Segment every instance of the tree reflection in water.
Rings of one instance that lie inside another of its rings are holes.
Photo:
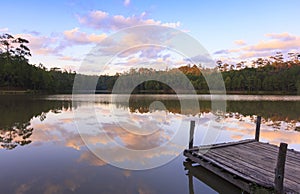
[[[262,124],[265,124],[277,130],[281,129],[286,130],[300,131],[300,101],[227,101],[227,113],[225,114],[225,118],[232,118],[238,121],[244,121],[246,117],[250,117],[250,119],[254,124],[256,121],[256,116],[261,114],[262,118]],[[148,96],[146,97],[142,95],[138,96],[138,95],[130,97],[129,108],[130,112],[146,113],[150,111],[149,108],[152,103],[157,100],[162,102],[165,107],[167,112],[176,113],[181,114],[181,110],[180,103],[179,99],[175,96],[171,98],[163,98],[160,96]],[[194,115],[211,112],[211,101],[203,100],[199,100],[200,110],[195,110],[194,107],[188,107],[187,112]],[[117,107],[122,108],[120,107],[127,108],[126,103],[122,102],[117,102]],[[220,113],[218,112],[213,112],[217,117]],[[159,109],[156,110],[160,111]]]
[[[40,100],[39,98],[35,98],[31,96],[22,95],[22,96],[15,95],[13,96],[4,95],[0,97],[0,113],[1,117],[0,124],[0,148],[11,150],[17,147],[18,145],[23,146],[31,143],[32,141],[30,139],[34,129],[31,127],[30,122],[32,118],[37,117],[42,121],[46,119],[46,114],[50,111],[54,113],[59,113],[65,108],[71,108],[71,102],[61,101],[54,101]]]
[[[71,103],[71,95],[49,97],[45,96],[25,96],[27,95],[14,96],[0,95],[0,113],[1,117],[0,122],[0,148],[2,148],[10,150],[15,148],[19,145],[22,146],[32,143],[30,138],[34,130],[30,124],[31,120],[34,118],[38,118],[42,121],[46,120],[47,113],[51,112],[58,115],[66,109],[72,110],[81,104],[81,102]],[[224,122],[242,122],[246,120],[256,123],[256,115],[262,115],[262,124],[270,127],[275,130],[281,130],[300,131],[300,119],[299,115],[300,105],[300,101],[227,101],[227,112],[223,118],[225,118]],[[127,103],[120,101],[114,102],[117,109],[129,110],[132,113],[137,113],[141,114],[156,111],[164,111],[176,114],[182,114],[180,101],[176,95],[131,95],[129,102],[129,106]],[[185,107],[186,113],[193,116],[211,112],[211,101],[207,100],[199,100],[200,110],[196,110],[193,106],[189,107]],[[151,109],[151,104],[159,100],[164,106],[154,106],[155,110]],[[94,102],[104,105],[112,103],[109,101]],[[216,119],[218,119],[218,112],[215,113]],[[109,100],[109,95],[107,97]]]
[[[21,146],[31,143],[31,140],[27,139],[32,135],[33,128],[29,127],[30,123],[31,122],[26,122],[28,123],[17,123],[13,126],[10,127],[12,128],[1,129],[0,132],[0,146],[8,150],[13,149],[18,145],[22,145]]]

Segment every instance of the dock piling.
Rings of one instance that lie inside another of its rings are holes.
[[[189,149],[193,148],[194,134],[195,125],[195,121],[191,121],[190,124],[190,132],[189,145]]]
[[[275,171],[275,181],[274,179],[275,187],[275,192],[276,194],[280,194],[283,193],[283,189],[284,173],[286,157],[287,147],[288,145],[285,143],[280,143],[279,151],[278,154],[277,163]]]
[[[255,140],[258,141],[259,141],[260,131],[261,120],[261,116],[257,116],[256,127]]]

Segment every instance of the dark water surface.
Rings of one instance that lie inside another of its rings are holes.
[[[191,106],[182,111],[180,98],[173,95],[131,96],[129,102],[118,100],[112,100],[112,95],[96,95],[95,99],[90,95],[75,95],[72,103],[72,95],[55,95],[51,96],[0,96],[0,193],[128,193],[132,194],[173,193],[215,193],[219,192],[242,193],[238,189],[197,166],[189,170],[199,175],[200,180],[187,175],[183,163],[185,158],[177,152],[186,148],[189,132],[189,124],[191,120],[196,120],[195,144],[199,144],[233,141],[254,137],[256,115],[262,115],[261,140],[276,144],[283,142],[289,143],[289,147],[300,151],[300,96],[227,96],[226,107],[226,113],[211,109],[211,97],[207,95],[196,96],[199,101],[200,109]],[[141,152],[141,158],[119,151],[119,147],[140,151],[152,149],[158,149],[154,154]],[[112,151],[108,159],[104,158],[100,159],[87,148],[96,148],[101,154],[108,150]],[[168,141],[180,133],[181,146],[168,145]],[[131,170],[119,168],[114,166],[136,166],[148,168],[148,170]],[[161,164],[167,157],[174,158],[169,162],[156,168],[150,168],[152,163]],[[210,131],[216,131],[215,135],[211,138],[205,138]],[[79,131],[90,146],[86,146],[81,137]],[[103,131],[107,133],[109,137],[104,138]],[[183,96],[187,101],[191,96]],[[218,102],[223,98],[213,98]],[[118,143],[113,144],[110,139]],[[129,130],[125,134],[124,129]]]

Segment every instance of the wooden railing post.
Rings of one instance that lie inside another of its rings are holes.
[[[195,125],[195,121],[191,121],[190,124],[190,130],[189,145],[189,149],[193,148],[194,134]]]
[[[259,141],[260,131],[261,120],[261,116],[257,116],[256,126],[255,139],[257,141]]]
[[[283,189],[284,189],[283,185],[284,177],[284,173],[286,157],[287,147],[288,145],[285,143],[280,143],[279,151],[278,154],[277,163],[275,171],[275,178],[274,182],[275,186],[275,192],[276,194],[280,194],[283,193]]]

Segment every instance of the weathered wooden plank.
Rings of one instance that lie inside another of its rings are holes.
[[[253,143],[249,144],[246,146],[250,146],[253,148],[251,149],[263,151],[266,154],[264,155],[268,155],[272,157],[275,155],[275,158],[277,154],[279,149],[278,147],[270,144],[261,145],[256,143],[257,144],[251,144]],[[297,166],[299,166],[300,160],[300,155],[299,153],[291,150],[288,150],[287,153],[287,161],[293,163]],[[299,156],[297,155],[299,154]]]
[[[264,155],[259,155],[251,154],[243,151],[243,155],[238,155],[241,154],[237,152],[241,151],[241,150],[234,147],[225,147],[221,149],[217,149],[209,151],[206,155],[210,154],[214,154],[213,158],[222,157],[222,163],[224,163],[226,159],[227,160],[226,162],[230,164],[235,164],[231,166],[238,171],[246,171],[254,175],[252,176],[256,176],[256,174],[261,174],[264,176],[270,177],[270,181],[275,178],[274,177],[275,167],[276,161],[275,159],[270,161],[266,160],[263,159]],[[286,173],[285,183],[289,186],[294,188],[299,184],[297,181],[299,178],[297,174],[293,173]],[[292,172],[293,169],[286,167]]]
[[[199,155],[199,157],[194,156],[191,152],[189,157],[188,154],[184,154],[192,160],[199,163],[200,159],[202,158],[207,161],[212,165],[215,165],[223,169],[228,172],[238,176],[238,177],[266,188],[273,188],[274,184],[273,183],[274,178],[274,174],[270,173],[261,173],[264,171],[258,171],[261,169],[257,168],[249,168],[250,164],[244,163],[241,164],[233,160],[233,161],[228,160],[228,161],[221,156],[210,153],[210,155],[205,154],[203,157],[203,155]],[[285,180],[285,190],[288,191],[298,191],[298,184],[292,182],[288,180]],[[291,188],[292,190],[288,189]]]
[[[241,143],[236,142],[235,144],[231,144],[229,145],[233,145],[236,147],[243,147],[244,145],[244,148],[249,150],[250,151],[254,151],[258,154],[260,154],[260,152],[262,152],[261,154],[263,154],[269,157],[276,159],[276,156],[278,152],[278,148],[277,146],[265,143],[258,142],[252,141],[247,142],[249,140],[246,140],[246,142]],[[297,152],[290,150],[288,150],[287,155],[287,160],[288,164],[290,161],[293,165],[294,163],[293,167],[299,167],[300,159],[300,154]],[[208,147],[204,146],[206,147],[200,147],[200,151],[202,149],[209,148],[209,145]],[[295,154],[299,154],[299,157],[296,157]],[[223,147],[227,147],[222,144],[221,146]],[[217,145],[216,148],[218,147]],[[256,147],[253,147],[254,146]]]
[[[248,149],[250,148],[243,145],[239,145],[239,148],[246,150],[250,155],[251,153],[254,155],[263,155],[266,161],[273,161],[274,169],[275,167],[275,163],[277,159],[277,155],[278,151],[276,152],[265,152],[261,153],[261,149],[253,149],[253,146],[252,149]],[[287,167],[287,172],[292,171],[290,172],[294,172],[291,174],[300,174],[300,160],[299,162],[289,157],[288,159],[288,156],[286,161]],[[269,166],[271,165],[273,165],[269,163],[265,165]],[[297,179],[299,179],[299,184],[300,182],[300,180],[298,176]],[[294,173],[295,171],[299,173]],[[256,156],[255,158],[257,158]]]
[[[267,171],[263,170],[244,161],[231,159],[231,156],[221,155],[217,154],[219,153],[210,152],[209,155],[204,155],[207,157],[213,158],[221,164],[226,166],[232,169],[237,172],[241,173],[253,179],[257,183],[262,186],[271,187],[273,182],[274,176],[273,174]],[[271,177],[273,178],[268,178]]]
[[[240,145],[234,146],[233,151],[238,152],[240,154],[252,154],[252,157],[257,158],[254,156],[261,156],[264,160],[269,161],[273,161],[273,162],[277,160],[277,155],[278,151],[276,152],[264,152],[264,150],[258,149],[252,149],[254,148],[246,144],[242,144]],[[287,161],[288,163],[290,162],[293,167],[298,168],[299,168],[300,171],[300,166],[298,162],[294,162],[293,160],[289,160]],[[251,158],[248,159],[251,160]],[[262,161],[263,163],[265,162],[263,161]],[[295,163],[295,167],[294,165]]]
[[[200,146],[192,149],[190,150],[201,150],[212,149],[224,147],[232,146],[240,144],[245,144],[250,143],[256,141],[252,139],[246,139],[248,140],[243,140],[235,142],[221,143],[209,145]]]
[[[225,149],[213,150],[214,153],[216,153],[225,157],[231,157],[228,159],[233,160],[242,161],[242,162],[251,164],[251,165],[261,169],[265,171],[267,171],[272,174],[274,173],[275,166],[275,160],[271,161],[267,160],[264,159],[263,155],[256,155],[252,153],[248,152],[240,152],[241,150],[239,149],[232,148],[228,149]],[[274,169],[272,171],[270,165],[273,167],[274,167]],[[267,166],[269,168],[263,168]]]
[[[260,184],[261,185],[267,186],[267,184],[271,181],[267,180],[267,182],[264,177],[267,177],[273,174],[265,172],[262,177],[258,172],[259,172],[259,168],[252,167],[248,167],[252,165],[243,161],[233,160],[231,160],[230,156],[218,155],[220,154],[213,152],[216,150],[212,150],[201,156],[205,159],[206,159],[210,160],[213,163],[217,161],[218,162],[220,167],[225,169],[228,168],[232,169],[235,173],[236,174],[238,173],[248,177],[254,180]],[[250,173],[253,176],[249,176]]]
[[[250,143],[249,146],[264,150],[270,152],[278,152],[278,146],[272,145],[273,144],[259,143]],[[300,153],[292,150],[290,149],[288,149],[288,156],[297,160],[300,160]]]
[[[223,171],[226,169],[221,169],[217,167],[210,164],[210,163],[193,156],[191,152],[185,151],[184,154],[185,156],[190,158],[193,162],[195,162],[199,164],[213,173],[214,173],[222,178],[239,187],[243,190],[249,193],[250,193],[251,189],[249,183],[253,182],[252,180],[242,179],[238,179],[234,178],[234,174],[230,172],[230,168],[229,171]]]
[[[264,143],[263,145],[265,146],[264,149],[260,149],[260,147],[255,147],[253,150],[253,145],[257,145],[257,143],[253,143],[249,142],[250,143],[234,144],[235,149],[236,148],[240,148],[244,150],[246,152],[251,152],[257,155],[252,157],[257,158],[258,155],[264,155],[266,160],[271,159],[273,159],[275,162],[277,158],[276,158],[278,151],[278,147],[274,149],[274,146],[269,144]],[[289,151],[288,151],[286,163],[288,167],[287,168],[287,174],[299,174],[294,172],[296,171],[296,172],[300,171],[300,161],[296,160],[295,159],[295,158],[290,156]],[[267,150],[266,152],[266,146],[271,146],[273,150],[274,151]],[[296,179],[300,181],[300,179],[297,177]]]
[[[199,159],[201,162],[203,158],[204,159],[211,164],[213,164],[220,167],[221,168],[227,171],[232,174],[234,174],[250,182],[252,182],[255,180],[248,176],[245,176],[244,174],[237,172],[233,169],[228,167],[228,166],[222,164],[215,160],[211,158],[206,156],[206,157],[194,154],[195,153],[190,152],[186,151],[188,152],[184,152],[184,155],[188,157],[193,161],[199,162]]]
[[[194,161],[203,163],[203,159],[216,166],[223,169],[228,172],[236,175],[246,181],[254,182],[259,185],[269,188],[274,186],[275,168],[279,148],[277,146],[265,143],[257,142],[253,140],[242,140],[244,141],[226,143],[203,146],[187,150],[185,155]],[[284,183],[285,191],[298,192],[300,193],[300,153],[289,149],[286,154],[286,162]],[[206,153],[203,155],[200,153]]]
[[[258,142],[251,142],[250,141],[249,146],[253,146],[258,147],[265,150],[273,152],[275,151],[278,152],[278,148],[279,148],[278,146],[266,143]],[[295,159],[300,160],[300,152],[295,151],[290,149],[289,148],[287,154],[291,157],[295,157]]]

